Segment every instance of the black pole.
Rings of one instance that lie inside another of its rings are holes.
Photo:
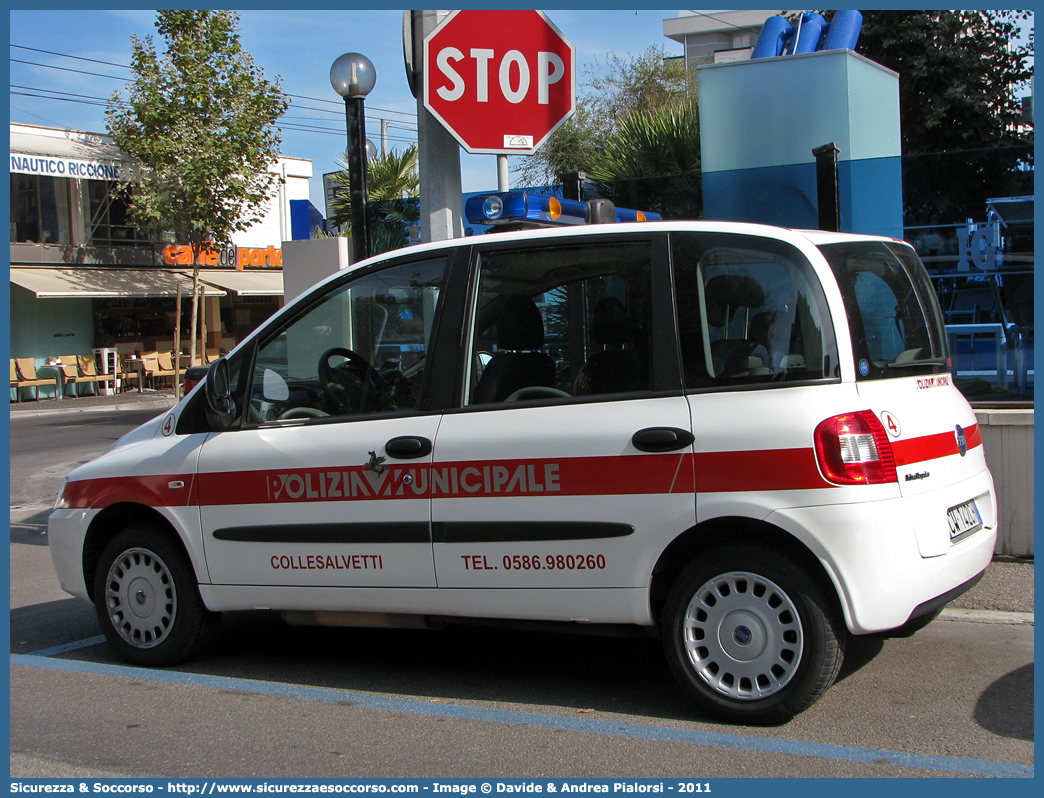
[[[571,172],[567,173],[560,173],[558,177],[563,186],[563,198],[568,200],[583,201],[583,183],[587,177],[584,172]]]
[[[364,97],[345,97],[347,126],[349,179],[351,212],[352,246],[352,262],[356,263],[370,256],[367,223],[368,184],[366,166],[366,141],[364,111]]]
[[[812,150],[816,163],[819,230],[840,231],[839,187],[838,168],[838,157],[840,150],[833,141]]]

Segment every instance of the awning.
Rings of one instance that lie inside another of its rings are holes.
[[[24,154],[98,161],[131,162],[129,156],[117,148],[108,138],[94,135],[65,133],[48,129],[40,132],[30,132],[17,130],[10,132],[10,153],[15,154]]]
[[[987,206],[996,213],[1004,224],[1021,223],[1032,223],[1034,219],[1034,196],[1020,196],[1018,197],[1011,197],[987,199]]]
[[[199,279],[208,285],[207,293],[211,292],[210,286],[215,286],[239,296],[282,296],[284,292],[282,271],[260,271],[199,269]],[[191,282],[192,271],[184,272]]]
[[[32,292],[39,298],[132,297],[176,297],[178,293],[178,283],[182,284],[182,294],[188,297],[191,293],[191,273],[187,280],[183,272],[163,269],[65,268],[12,268],[10,270],[10,281]],[[215,288],[206,292],[212,296],[225,296],[225,291]]]

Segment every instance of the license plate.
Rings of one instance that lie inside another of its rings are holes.
[[[947,517],[951,539],[976,531],[984,525],[974,500],[951,508],[947,512]]]

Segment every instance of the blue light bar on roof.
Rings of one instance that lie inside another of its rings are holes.
[[[470,223],[488,225],[492,224],[523,223],[546,225],[570,225],[585,224],[587,220],[587,207],[585,203],[529,194],[524,192],[507,192],[476,196],[468,199],[465,206],[465,215]]]
[[[661,215],[657,213],[649,211],[640,211],[628,209],[616,208],[616,222],[653,221],[661,221]]]
[[[534,195],[523,192],[502,192],[475,196],[468,199],[465,206],[465,215],[469,223],[486,225],[509,224],[519,224],[537,226],[561,226],[586,224],[590,222],[590,210],[588,204],[584,202]],[[660,220],[659,214],[622,209],[616,209],[616,221]]]

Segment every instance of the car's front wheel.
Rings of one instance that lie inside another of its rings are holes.
[[[106,637],[124,659],[138,665],[159,666],[172,665],[195,656],[214,638],[220,617],[206,608],[202,601],[190,562],[182,550],[152,525],[134,524],[118,532],[103,550],[94,578],[94,600],[97,616]]]
[[[799,565],[782,552],[765,548],[731,547],[710,551],[690,564],[674,582],[665,606],[663,642],[670,667],[681,685],[705,712],[736,723],[781,723],[811,705],[834,682],[843,658],[846,631],[831,596],[816,580],[807,576]]]

